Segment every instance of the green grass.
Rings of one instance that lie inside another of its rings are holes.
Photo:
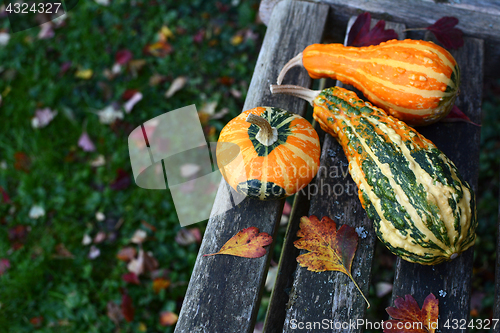
[[[37,38],[40,27],[13,34],[7,46],[0,49],[2,106],[0,110],[0,162],[4,161],[8,168],[0,170],[0,185],[11,197],[13,204],[0,204],[0,257],[8,257],[12,267],[0,279],[0,331],[21,333],[35,331],[31,318],[42,316],[44,320],[36,332],[113,332],[115,325],[107,316],[106,304],[110,301],[121,304],[121,290],[126,289],[133,301],[135,315],[133,323],[122,321],[120,326],[124,332],[137,331],[142,323],[150,331],[172,331],[159,325],[159,313],[165,309],[178,314],[196,256],[198,245],[181,246],[173,240],[180,228],[169,192],[145,190],[132,184],[126,190],[116,191],[109,188],[120,168],[131,174],[127,142],[129,130],[158,115],[191,104],[196,104],[199,109],[206,101],[218,101],[217,111],[226,106],[230,110],[225,119],[204,124],[208,139],[214,139],[218,130],[241,110],[258,51],[258,41],[248,39],[234,46],[230,39],[243,29],[251,29],[262,38],[264,27],[255,23],[256,1],[248,1],[235,5],[227,4],[227,13],[199,0],[186,5],[176,1],[161,2],[137,1],[135,5],[117,0],[110,7],[101,6],[92,1],[81,1],[68,15],[65,26],[57,29],[53,38],[42,40]],[[125,283],[120,276],[127,272],[126,264],[115,258],[118,250],[127,245],[135,230],[140,228],[143,220],[156,227],[156,232],[148,231],[150,238],[142,246],[158,260],[160,268],[168,270],[172,287],[157,294],[152,291],[152,280],[145,275],[138,286]],[[95,112],[116,101],[121,103],[121,95],[128,89],[138,89],[145,96],[122,121],[112,126],[101,124]],[[113,67],[115,54],[120,49],[131,50],[135,59],[145,59],[145,64],[136,76],[125,70],[110,81],[102,72]],[[148,44],[154,43],[162,26],[168,26],[175,35],[169,42],[174,50],[164,58],[145,55],[142,49]],[[102,254],[94,260],[88,258],[89,246],[82,245],[82,237],[87,233],[93,236],[99,231],[115,234],[114,226],[120,218],[124,222],[116,233],[116,240],[97,244]],[[46,107],[59,111],[54,120],[45,128],[33,129],[30,122],[36,110]],[[30,226],[30,230],[22,248],[12,252],[7,232],[16,225]],[[187,85],[169,100],[163,96],[173,79],[181,75],[189,77]],[[94,153],[85,152],[76,145],[85,126],[97,149]],[[28,173],[15,168],[15,154],[19,152],[25,153],[31,162]],[[63,244],[74,255],[73,259],[54,259],[57,244]],[[28,217],[30,208],[36,204],[44,206],[46,216],[36,220]],[[79,69],[92,69],[94,74],[90,80],[76,79],[75,72]],[[165,75],[165,83],[152,87],[148,81],[153,74]],[[103,154],[107,163],[95,169],[88,163]],[[201,29],[206,32],[202,43],[193,43],[193,36]],[[69,60],[73,66],[64,75],[60,74],[60,66]],[[219,80],[226,76],[235,82],[229,86],[221,85]],[[99,223],[95,216],[97,211],[103,212],[108,219]],[[242,92],[242,96],[237,98],[230,94],[231,87]],[[8,20],[3,18],[2,25],[8,29]]]

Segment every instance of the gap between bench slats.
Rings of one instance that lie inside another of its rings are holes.
[[[368,236],[360,239],[352,271],[353,275],[365,294],[368,295],[374,245],[376,239],[371,222],[362,208],[357,195],[357,187],[348,173],[347,160],[341,147],[333,137],[326,135],[322,146],[321,170],[313,182],[296,196],[285,239],[284,247],[280,260],[278,277],[275,284],[265,323],[264,332],[288,332],[303,331],[294,328],[293,322],[319,322],[324,319],[340,323],[364,317],[366,304],[350,279],[340,272],[328,272],[314,273],[297,265],[296,258],[300,252],[293,246],[301,216],[306,215],[329,216],[337,222],[338,227],[345,223],[356,227],[362,226]],[[387,22],[387,28],[396,30],[400,39],[404,38],[404,25]],[[361,330],[341,330],[345,332],[357,332]],[[310,198],[308,194],[314,193],[317,189],[318,193]],[[355,17],[350,20],[348,30],[354,21]],[[313,329],[314,332],[332,331]],[[293,83],[287,78],[285,83]],[[372,26],[377,23],[373,19]],[[295,276],[292,275],[296,268]],[[332,193],[326,193],[330,189]]]
[[[236,332],[240,333],[252,332],[259,305],[261,293],[265,280],[273,244],[263,258],[251,259],[222,255],[203,257],[204,254],[217,252],[226,241],[242,229],[252,226],[258,227],[262,231],[275,236],[283,208],[284,200],[267,202],[246,199],[236,207],[228,210],[231,204],[228,195],[226,182],[222,181],[195,265],[176,327],[175,332],[184,332],[189,333],[200,332],[217,333]],[[279,69],[291,58],[308,45],[321,40],[329,6],[297,1],[284,1],[276,6],[266,33],[257,62],[245,103],[244,110],[259,106],[274,106],[298,113],[305,113],[306,102],[287,96],[271,96],[269,85],[275,82]],[[309,87],[311,80],[307,74],[297,72],[290,77],[298,84]]]
[[[467,329],[453,329],[444,327],[445,321],[455,319],[459,321],[468,318],[469,314],[471,281],[473,260],[473,249],[471,248],[457,258],[449,262],[433,266],[426,266],[410,263],[398,258],[396,262],[396,269],[393,288],[393,299],[398,296],[403,297],[407,294],[412,294],[421,307],[428,294],[433,293],[439,301],[439,327],[442,332],[466,332]],[[454,162],[464,179],[472,186],[473,190],[477,193],[478,179],[480,128],[471,124],[463,123],[444,123],[440,122],[433,125],[417,128],[419,132],[432,141]],[[464,46],[457,50],[450,50],[460,66],[461,72],[461,79],[460,92],[456,104],[474,123],[481,124],[481,106],[483,83],[483,40],[466,37]]]

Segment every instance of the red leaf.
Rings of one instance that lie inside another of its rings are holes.
[[[131,297],[126,293],[122,293],[122,301],[121,305],[122,313],[125,319],[129,322],[133,321],[135,312],[135,309],[133,308],[132,301]]]
[[[404,299],[401,297],[395,299],[394,303],[395,307],[390,307],[386,308],[386,311],[393,319],[386,321],[384,327],[384,333],[434,333],[438,326],[439,302],[431,292],[425,299],[421,310],[414,298],[410,295],[406,295]]]
[[[223,76],[217,79],[217,81],[221,84],[227,86],[231,86],[234,82],[235,79],[233,77]]]
[[[118,191],[123,190],[127,188],[130,184],[131,182],[130,177],[128,173],[122,169],[118,169],[117,171],[117,175],[116,177],[110,185],[110,189]]]
[[[8,231],[8,235],[9,241],[13,242],[17,241],[24,242],[25,239],[28,234],[28,227],[24,225],[16,225],[16,226],[9,229]]]
[[[16,170],[25,171],[23,172],[29,173],[31,164],[31,161],[27,154],[23,152],[16,152],[14,155],[14,166]]]
[[[432,32],[436,37],[439,42],[442,43],[445,48],[456,49],[464,45],[463,32],[459,29],[454,27],[460,22],[457,18],[453,17],[443,17],[437,21],[432,25],[426,28]]]
[[[60,69],[59,75],[63,75],[71,68],[72,64],[72,62],[70,61],[68,61],[61,64]]]
[[[131,272],[128,273],[123,275],[122,274],[122,279],[127,282],[132,284],[136,284],[139,285],[140,283],[140,281],[138,277],[135,273]]]
[[[370,29],[371,15],[368,11],[358,15],[358,16],[351,28],[348,35],[348,40],[347,45],[353,45],[353,43],[355,39],[358,35],[361,36],[366,35],[369,31]]]
[[[371,15],[367,12],[359,15],[351,28],[349,32],[348,39],[348,46],[354,46],[359,47],[364,46],[377,45],[383,42],[394,39],[398,39],[397,33],[392,29],[385,30],[385,21],[383,20],[378,21],[376,25],[370,30]]]
[[[116,53],[115,56],[115,62],[121,65],[123,65],[127,63],[134,58],[132,52],[126,49],[125,50],[121,50]]]
[[[122,100],[126,101],[128,100],[137,93],[140,91],[136,89],[127,89],[122,95]]]
[[[41,325],[42,323],[44,318],[42,317],[44,316],[37,316],[39,317],[34,317],[29,320],[32,325],[36,327],[42,326]]]
[[[0,260],[0,276],[2,276],[4,274],[6,270],[10,268],[10,261],[8,259],[2,258]]]
[[[2,201],[8,204],[12,203],[10,198],[6,192],[3,188],[3,187],[0,186],[0,192],[2,195]]]
[[[476,126],[482,126],[478,124],[471,121],[469,117],[462,112],[455,104],[452,109],[448,115],[445,118],[440,121],[445,122],[464,122],[472,124]]]
[[[226,12],[230,9],[230,5],[226,4],[221,3],[223,2],[217,1],[216,4],[217,9],[222,13]]]
[[[193,36],[193,40],[194,42],[199,44],[200,43],[203,41],[205,35],[205,31],[202,29],[201,29]]]

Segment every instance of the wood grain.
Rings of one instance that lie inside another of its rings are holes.
[[[319,218],[327,215],[336,221],[338,227],[343,224],[362,228],[364,236],[359,238],[358,248],[353,263],[352,274],[364,293],[368,296],[373,255],[376,238],[371,221],[367,216],[360,203],[358,197],[357,187],[348,172],[348,163],[342,148],[332,136],[326,135],[323,144],[320,170],[315,181],[309,188],[311,196],[310,207],[308,215],[315,215]],[[288,303],[286,316],[282,331],[286,332],[307,331],[294,328],[294,322],[320,322],[325,319],[332,325],[346,323],[364,318],[366,307],[366,303],[353,283],[346,275],[339,272],[324,272],[316,273],[299,266],[295,263],[296,269],[295,276]],[[401,39],[404,38],[404,25],[387,22],[387,29],[395,29]],[[364,329],[360,326],[353,326],[340,330],[344,332],[360,332]],[[331,332],[333,326],[316,328],[311,332]],[[350,20],[348,30],[354,21],[354,17]],[[287,235],[296,239],[296,233]],[[373,19],[372,26],[377,23]],[[273,330],[269,332],[279,332]]]
[[[496,259],[495,280],[495,298],[492,318],[500,319],[500,204],[499,208],[497,224],[497,246]],[[495,333],[500,333],[500,325],[498,325],[491,331]]]
[[[393,299],[399,296],[403,297],[407,294],[412,294],[420,306],[428,294],[432,293],[439,299],[439,327],[443,333],[448,332],[464,332],[468,330],[449,330],[443,327],[447,319],[467,319],[469,314],[473,251],[472,247],[453,261],[433,266],[426,266],[410,263],[398,258],[396,264],[396,270],[393,288]],[[418,128],[419,132],[432,141],[454,162],[464,179],[477,191],[478,177],[480,127],[464,123],[439,123],[429,126]],[[483,58],[483,41],[479,39],[467,38],[463,47],[456,51],[451,52],[456,59],[461,69],[461,77],[460,93],[456,105],[473,121],[480,124],[481,120],[481,107],[483,78],[482,74]]]
[[[460,22],[457,27],[461,29],[466,36],[484,39],[485,69],[484,75],[491,77],[500,77],[500,3],[495,0],[470,0],[450,1],[416,0],[367,0],[311,0],[320,3],[330,4],[335,14],[328,22],[327,34],[333,34],[332,39],[341,39],[348,21],[351,16],[367,11],[371,13],[373,18],[382,19],[405,24],[409,28],[425,28],[444,16],[452,16],[458,18]],[[260,5],[267,8],[278,0],[262,0]]]
[[[197,259],[179,317],[175,332],[193,333],[198,332],[252,332],[260,301],[261,292],[264,284],[273,244],[267,255],[261,258],[251,259],[223,255],[203,258],[203,254],[217,252],[224,243],[241,229],[254,226],[267,233],[275,235],[282,211],[284,200],[267,202],[246,199],[234,208],[228,210],[231,201],[225,190],[228,185],[223,181],[220,186]],[[275,82],[280,68],[291,58],[312,42],[320,42],[328,10],[328,6],[296,1],[284,1],[279,3],[273,12],[256,65],[243,110],[259,106],[269,105],[283,108],[290,111],[304,114],[307,102],[286,96],[271,96],[269,85]],[[294,71],[289,78],[300,85],[309,86],[311,81],[305,71]]]

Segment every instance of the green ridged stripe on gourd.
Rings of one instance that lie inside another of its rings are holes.
[[[468,183],[463,180],[454,164],[432,143],[406,124],[388,115],[383,111],[359,99],[354,93],[338,87],[323,90],[314,101],[314,116],[324,130],[335,136],[342,146],[349,161],[349,169],[352,177],[358,186],[360,200],[368,215],[373,220],[378,238],[394,253],[409,261],[424,264],[436,264],[453,258],[474,244],[477,223],[474,193]]]

